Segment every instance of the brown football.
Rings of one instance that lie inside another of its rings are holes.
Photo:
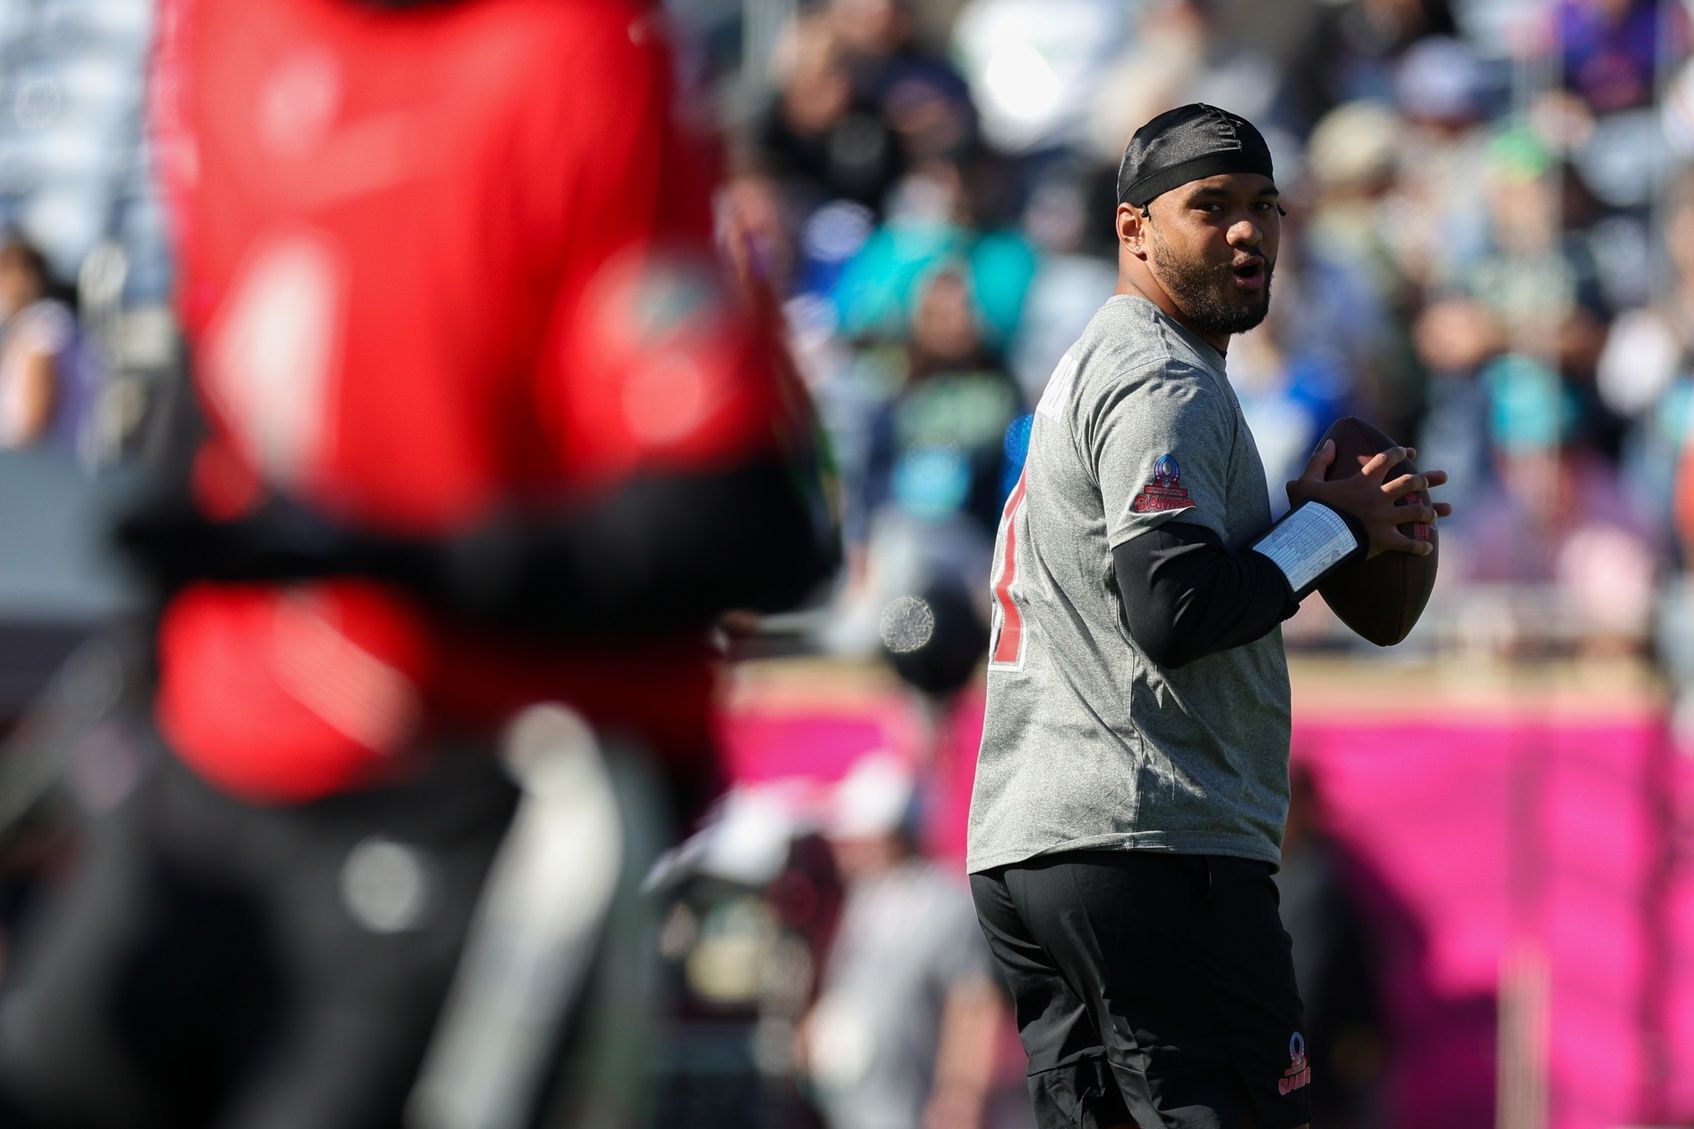
[[[1377,646],[1391,646],[1406,638],[1427,604],[1436,578],[1439,550],[1436,526],[1408,522],[1399,527],[1402,533],[1430,542],[1436,549],[1424,557],[1402,552],[1385,552],[1371,559],[1357,558],[1338,568],[1320,584],[1319,591],[1332,610],[1355,633]],[[1374,426],[1351,416],[1338,419],[1317,442],[1334,439],[1337,451],[1325,477],[1331,481],[1359,473],[1362,465],[1377,453],[1397,444]],[[1390,469],[1384,482],[1417,470],[1409,458]],[[1418,491],[1401,500],[1400,505],[1426,502],[1428,496]]]

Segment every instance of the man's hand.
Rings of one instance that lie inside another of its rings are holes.
[[[1397,526],[1408,523],[1431,524],[1452,514],[1452,506],[1446,502],[1398,504],[1401,499],[1418,492],[1426,495],[1431,488],[1444,484],[1449,479],[1445,471],[1438,470],[1387,478],[1388,471],[1403,461],[1415,457],[1415,448],[1395,447],[1379,452],[1363,464],[1358,474],[1326,481],[1326,475],[1335,458],[1335,443],[1330,439],[1314,452],[1300,477],[1286,485],[1291,506],[1310,499],[1357,519],[1365,527],[1369,538],[1366,559],[1388,551],[1406,552],[1421,556],[1433,552],[1433,545],[1402,533]]]

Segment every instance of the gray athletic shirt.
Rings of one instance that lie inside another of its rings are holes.
[[[1142,297],[1118,294],[1107,301],[1057,367],[1037,409],[1025,472],[1008,500],[996,542],[986,717],[971,806],[967,866],[972,873],[1067,849],[1131,849],[1232,855],[1278,862],[1288,797],[1289,685],[1280,628],[1250,643],[1167,670],[1146,657],[1124,626],[1111,549],[1173,519],[1209,528],[1238,551],[1271,526],[1269,501],[1260,457],[1218,353]]]

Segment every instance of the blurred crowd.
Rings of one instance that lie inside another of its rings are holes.
[[[750,237],[756,262],[786,296],[793,335],[837,457],[851,558],[831,647],[900,647],[899,598],[963,590],[981,603],[999,504],[1021,458],[1020,425],[1059,356],[1113,286],[1112,179],[1125,137],[1153,112],[1191,99],[1218,102],[1256,121],[1271,138],[1289,216],[1270,320],[1231,349],[1230,367],[1277,498],[1331,420],[1354,413],[1419,448],[1422,463],[1449,469],[1459,513],[1443,532],[1442,585],[1421,643],[1499,653],[1642,650],[1654,636],[1694,532],[1694,464],[1684,457],[1689,381],[1689,225],[1694,222],[1694,87],[1687,8],[1653,1],[1313,0],[1271,6],[1226,0],[980,0],[924,5],[895,0],[828,0],[797,10],[775,41],[768,94],[734,128],[727,220]],[[1289,630],[1292,642],[1342,641],[1316,602]]]
[[[1444,532],[1441,589],[1415,645],[1501,652],[1644,649],[1664,617],[1687,618],[1678,580],[1694,531],[1694,463],[1686,458],[1694,205],[1694,86],[1688,6],[1675,0],[1293,0],[1272,6],[1237,0],[754,0],[673,6],[728,151],[722,213],[741,250],[785,298],[795,348],[832,443],[851,559],[823,645],[838,652],[873,653],[911,626],[891,602],[902,595],[984,611],[987,546],[1022,453],[1020,425],[1063,351],[1113,285],[1112,178],[1127,134],[1159,109],[1195,99],[1219,103],[1256,121],[1271,140],[1290,217],[1270,320],[1232,349],[1230,369],[1264,457],[1274,497],[1332,418],[1356,413],[1451,472],[1458,513]],[[157,328],[170,272],[138,109],[152,12],[147,0],[31,0],[0,12],[0,217],[49,299],[78,299],[94,346],[61,363],[55,436],[78,430],[85,460],[122,451],[168,351]],[[1316,601],[1289,630],[1294,644],[1346,642]],[[47,332],[20,298],[0,298],[0,332],[18,340]],[[31,412],[26,378],[6,378],[7,417]],[[0,441],[15,447],[39,430],[8,422]],[[1694,658],[1664,647],[1672,670],[1694,669]]]
[[[1290,217],[1270,320],[1233,348],[1230,369],[1266,462],[1273,500],[1332,418],[1356,413],[1451,472],[1458,514],[1444,531],[1441,589],[1415,645],[1497,652],[1640,651],[1690,617],[1679,577],[1694,531],[1694,462],[1685,457],[1694,258],[1694,86],[1688,6],[1675,0],[1294,0],[1272,6],[1238,0],[751,0],[743,4],[672,4],[690,42],[689,62],[728,141],[722,214],[739,252],[785,297],[792,338],[833,448],[850,559],[822,645],[837,653],[918,652],[906,596],[967,626],[985,614],[988,544],[1023,450],[1021,424],[1062,352],[1113,285],[1112,178],[1125,137],[1153,112],[1189,100],[1215,101],[1256,121],[1271,140]],[[152,7],[143,0],[58,0],[7,5],[0,22],[0,220],[9,233],[0,333],[13,342],[0,392],[0,441],[13,448],[50,435],[92,461],[124,451],[169,351],[157,329],[170,274],[139,110]],[[1289,629],[1293,643],[1346,642],[1316,601]],[[1667,641],[1660,654],[1678,678],[1694,678],[1694,658]],[[969,658],[962,642],[951,660],[923,676],[945,683]],[[69,300],[80,300],[92,347],[76,344]],[[18,359],[46,343],[54,373]]]

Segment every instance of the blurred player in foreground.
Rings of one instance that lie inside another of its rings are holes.
[[[713,183],[704,147],[678,123],[664,26],[645,0],[414,2],[395,0],[184,0],[162,8],[153,106],[178,249],[179,299],[200,425],[177,483],[128,512],[119,537],[159,586],[155,681],[133,729],[139,781],[95,828],[85,864],[36,936],[0,1013],[0,1122],[14,1126],[320,1128],[526,1125],[537,1119],[588,955],[601,948],[620,835],[605,773],[575,751],[635,749],[681,807],[709,774],[710,625],[726,609],[773,609],[795,603],[833,567],[833,544],[808,488],[806,440],[765,309],[720,273],[710,244]],[[436,1022],[458,968],[453,1000],[455,1031]],[[504,765],[499,735],[520,718]]]
[[[1119,286],[1057,368],[1037,410],[1027,466],[1006,506],[996,546],[986,724],[973,794],[968,863],[980,921],[1013,994],[1039,1125],[1290,1129],[1310,1123],[1310,1084],[1300,1001],[1273,885],[1288,799],[1290,689],[1279,627],[1330,568],[1355,556],[1430,550],[1396,526],[1451,513],[1447,504],[1396,506],[1397,499],[1447,480],[1440,470],[1383,481],[1407,450],[1381,452],[1352,477],[1324,481],[1335,447],[1326,442],[1288,489],[1292,511],[1273,526],[1260,458],[1223,368],[1229,339],[1266,317],[1282,218],[1270,153],[1250,122],[1198,103],[1154,117],[1129,142],[1118,177]]]

